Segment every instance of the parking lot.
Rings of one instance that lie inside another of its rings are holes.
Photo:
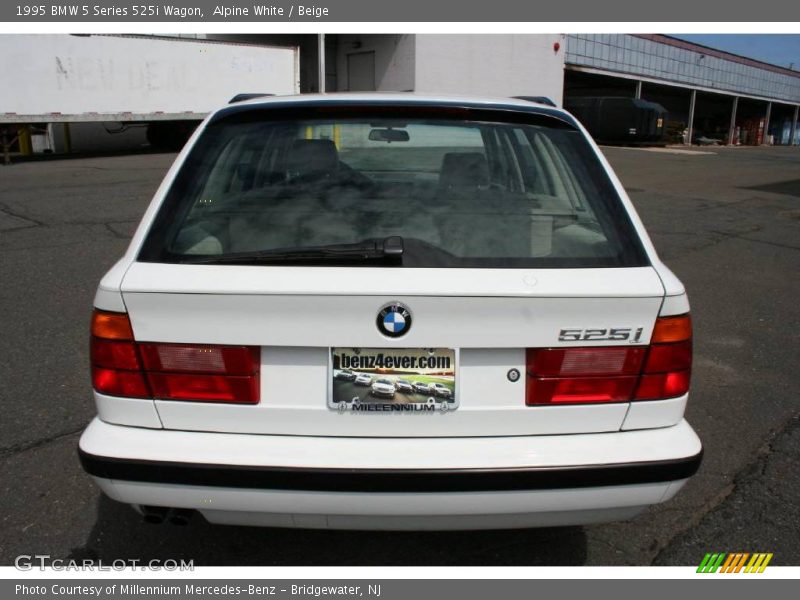
[[[187,526],[147,525],[129,508],[104,498],[79,468],[75,450],[79,434],[94,414],[88,372],[88,328],[93,295],[99,278],[121,255],[138,220],[174,156],[158,154],[34,161],[0,168],[0,309],[2,316],[0,460],[0,564],[10,565],[19,554],[48,554],[54,558],[135,559],[193,559],[196,565],[599,565],[698,564],[706,551],[774,552],[773,564],[800,564],[800,403],[800,148],[712,148],[697,152],[619,148],[604,149],[635,203],[663,259],[688,288],[695,327],[695,364],[688,417],[706,446],[702,469],[675,499],[627,522],[572,528],[481,532],[403,533],[258,529],[210,526],[197,517]]]

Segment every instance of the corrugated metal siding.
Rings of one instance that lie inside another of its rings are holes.
[[[633,75],[655,78],[678,83],[796,103],[800,103],[800,77],[740,63],[626,34],[571,34],[567,36],[566,53],[566,64],[593,68]]]

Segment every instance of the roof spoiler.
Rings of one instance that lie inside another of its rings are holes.
[[[229,100],[228,104],[232,104],[252,99],[264,97],[268,97],[275,96],[275,94],[269,93],[241,93],[237,94]]]
[[[513,99],[518,99],[549,106],[556,107],[556,105],[549,97],[541,96],[514,96]]]

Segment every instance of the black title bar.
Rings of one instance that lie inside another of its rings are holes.
[[[751,0],[670,0],[667,12],[664,3],[635,0],[574,0],[521,2],[517,0],[442,0],[432,2],[427,0],[314,0],[307,2],[271,0],[261,3],[248,0],[193,0],[169,3],[153,3],[147,1],[105,0],[82,2],[43,0],[28,2],[13,0],[0,6],[0,22],[25,22],[30,23],[63,22],[107,23],[118,22],[141,23],[176,22],[209,23],[234,22],[515,22],[658,22],[667,16],[671,22],[779,22],[783,23],[800,22],[800,3],[783,0],[761,0],[756,4]]]

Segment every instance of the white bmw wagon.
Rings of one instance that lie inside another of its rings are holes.
[[[212,523],[314,528],[457,529],[556,526],[625,519],[673,497],[700,466],[701,442],[684,418],[692,358],[691,321],[684,287],[660,260],[619,180],[581,125],[563,110],[525,100],[419,96],[408,94],[347,94],[260,98],[231,104],[209,115],[182,151],[153,199],[124,257],[103,278],[96,293],[91,330],[92,381],[98,414],[79,439],[82,466],[110,498],[133,505],[150,521],[182,521],[195,510]],[[409,381],[391,397],[377,397],[357,379]],[[446,388],[451,393],[416,392]]]

